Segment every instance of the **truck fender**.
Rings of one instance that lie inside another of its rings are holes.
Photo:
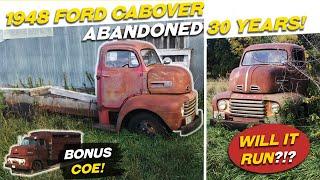
[[[172,123],[166,122],[166,117],[165,119],[164,114],[173,110],[174,109],[178,108],[178,107],[177,103],[168,103],[168,100],[162,96],[158,95],[141,95],[139,96],[135,96],[128,99],[121,108],[121,109],[118,116],[116,128],[116,131],[120,131],[122,123],[126,116],[127,115],[131,112],[135,111],[136,110],[145,110],[153,113],[160,117],[165,124],[171,129],[170,124]]]
[[[281,105],[279,106],[283,106],[286,102],[287,101],[291,101],[295,103],[296,104],[302,104],[305,97],[301,94],[292,92],[283,92],[285,93],[269,94],[263,96],[263,100],[270,101],[278,102]]]

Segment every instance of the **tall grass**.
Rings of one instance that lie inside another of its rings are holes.
[[[208,79],[207,86],[207,110],[208,118],[212,118],[212,108],[211,101],[214,96],[215,95],[220,92],[226,91],[228,87],[228,80],[224,78],[220,78],[218,79]]]
[[[234,179],[238,180],[247,179],[256,179],[254,180],[261,179],[295,179],[299,180],[314,179],[320,179],[320,136],[314,136],[312,131],[319,126],[304,128],[303,130],[310,138],[311,145],[311,149],[309,155],[305,161],[297,167],[286,172],[268,175],[261,175],[244,171],[237,167],[229,160],[228,153],[228,146],[233,136],[239,132],[235,130],[228,130],[220,126],[213,127],[209,125],[207,135],[207,175],[208,179],[227,179],[225,180]],[[208,92],[207,103],[210,107],[211,100],[214,95],[227,89],[227,80],[221,79],[218,80],[208,79],[207,92]],[[208,108],[208,119],[212,117],[212,109]]]
[[[0,164],[2,165],[5,156],[8,152],[10,146],[16,143],[17,136],[27,134],[28,131],[40,129],[54,129],[77,130],[84,132],[84,142],[100,142],[119,143],[124,155],[121,169],[125,168],[125,174],[118,179],[203,179],[203,129],[189,137],[183,138],[175,136],[169,140],[158,137],[152,139],[145,136],[132,133],[126,130],[122,130],[119,134],[97,130],[92,127],[93,119],[80,119],[66,116],[38,113],[31,122],[19,117],[6,117],[0,116]],[[63,179],[61,170],[58,170],[36,176],[37,179]],[[9,171],[4,169],[0,168],[0,179],[16,179],[16,177],[11,176]]]

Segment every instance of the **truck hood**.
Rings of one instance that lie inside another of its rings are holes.
[[[284,76],[286,68],[284,66],[276,65],[256,65],[254,66],[241,66],[233,70],[230,75],[229,86],[229,90],[234,92],[245,93],[276,93],[281,91],[281,82],[286,77]]]
[[[179,94],[188,93],[192,91],[192,80],[191,73],[186,69],[182,67],[166,65],[154,65],[148,72],[147,77],[148,81],[148,90],[149,90],[151,94]]]
[[[31,155],[27,153],[30,152],[34,152],[35,146],[33,145],[24,145],[22,146],[13,146],[11,149],[10,155],[13,156],[22,156]]]

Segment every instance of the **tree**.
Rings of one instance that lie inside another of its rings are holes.
[[[207,68],[208,76],[215,78],[225,77],[227,73],[230,73],[234,68],[238,66],[239,62],[239,61],[233,53],[229,42],[227,39],[211,39],[207,41],[208,48],[207,49]]]

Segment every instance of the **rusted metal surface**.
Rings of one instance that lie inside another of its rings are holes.
[[[144,68],[140,54],[140,50],[146,48],[154,48],[151,44],[146,42],[130,40],[131,41],[122,41],[110,42],[103,45],[100,50],[99,55],[99,60],[97,70],[97,94],[97,100],[98,104],[104,107],[108,108],[119,109],[127,98],[133,96],[138,95],[142,93],[142,87],[143,79],[142,73]],[[138,67],[132,68],[123,67],[117,68],[111,68],[106,66],[106,56],[107,52],[113,50],[123,50],[130,51],[134,53],[138,60],[140,65]]]
[[[20,104],[28,104],[30,109],[21,109],[24,111],[32,111],[34,107],[39,110],[44,110],[46,111],[60,113],[72,115],[77,115],[87,117],[97,117],[97,106],[95,101],[89,102],[83,101],[76,99],[64,96],[54,95],[56,94],[35,95],[35,90],[31,89],[26,90],[28,91],[14,90],[14,88],[9,91],[8,90],[4,92],[4,99],[6,104],[10,107],[24,107]],[[39,91],[39,88],[35,89]]]
[[[120,108],[126,99],[129,97],[141,94],[142,78],[138,70],[133,69],[129,68],[120,68],[115,70],[113,69],[106,69],[102,70],[101,75],[102,76],[98,81],[98,100],[102,106],[109,108]]]
[[[186,105],[186,115],[190,118],[195,119],[197,103],[197,93],[193,91],[191,74],[185,69],[181,67],[170,66],[166,66],[162,64],[147,66],[142,58],[140,50],[145,49],[149,49],[156,50],[152,44],[146,42],[129,40],[130,41],[118,41],[107,43],[101,46],[99,54],[99,60],[97,68],[97,101],[99,109],[99,116],[100,124],[109,129],[119,131],[122,125],[123,120],[132,112],[136,110],[140,110],[152,112],[160,117],[171,130],[177,130],[185,125],[186,118],[182,112],[185,103]],[[105,64],[107,51],[120,50],[130,51],[135,54],[139,62],[139,66],[131,68],[127,67],[110,68]],[[112,124],[108,115],[110,111],[114,111],[119,112],[116,124]]]
[[[242,93],[274,93],[283,91],[281,87],[283,85],[274,81],[278,78],[282,78],[285,73],[286,68],[283,66],[272,66],[260,65],[256,65],[254,66],[241,66],[233,70],[231,74],[230,75],[229,86],[229,90],[232,91]]]
[[[229,84],[229,90],[232,91],[242,93],[267,93],[290,92],[298,92],[305,95],[306,91],[307,83],[307,79],[302,77],[300,73],[291,69],[286,65],[279,66],[275,65],[255,65],[253,66],[241,66],[233,70],[230,75]]]
[[[184,69],[179,67],[171,66],[156,65],[149,70],[148,75],[148,88],[151,94],[155,93],[156,94],[178,94],[189,93],[192,89],[192,85],[191,78],[188,71]]]
[[[274,116],[271,112],[271,103],[275,102],[282,106],[287,101],[292,101],[298,104],[302,103],[303,96],[306,92],[308,82],[301,73],[292,67],[293,61],[293,50],[297,49],[303,51],[305,50],[300,46],[294,44],[284,43],[272,43],[268,44],[263,44],[251,45],[245,49],[239,67],[234,69],[230,75],[228,91],[217,94],[212,100],[212,107],[214,114],[214,118],[223,116],[223,120],[246,124],[251,123],[258,123],[265,122],[265,119]],[[270,50],[283,50],[287,52],[288,56],[287,62],[280,64],[246,65],[241,65],[246,52],[260,50]],[[226,110],[220,111],[218,108],[218,101],[224,99],[228,102]],[[300,61],[304,62],[304,54],[303,57]],[[301,66],[300,68],[305,68],[305,66]]]
[[[164,121],[171,130],[178,130],[181,126],[185,125],[184,121],[186,117],[181,113],[181,109],[184,103],[193,100],[197,98],[197,94],[196,90],[186,94],[176,95],[165,95],[157,94],[136,96],[129,99],[128,100],[121,109],[119,114],[118,121],[116,129],[120,130],[122,122],[126,116],[126,115],[135,110],[147,110],[153,112],[163,119]],[[196,114],[196,109],[191,113],[189,115],[193,120]]]

